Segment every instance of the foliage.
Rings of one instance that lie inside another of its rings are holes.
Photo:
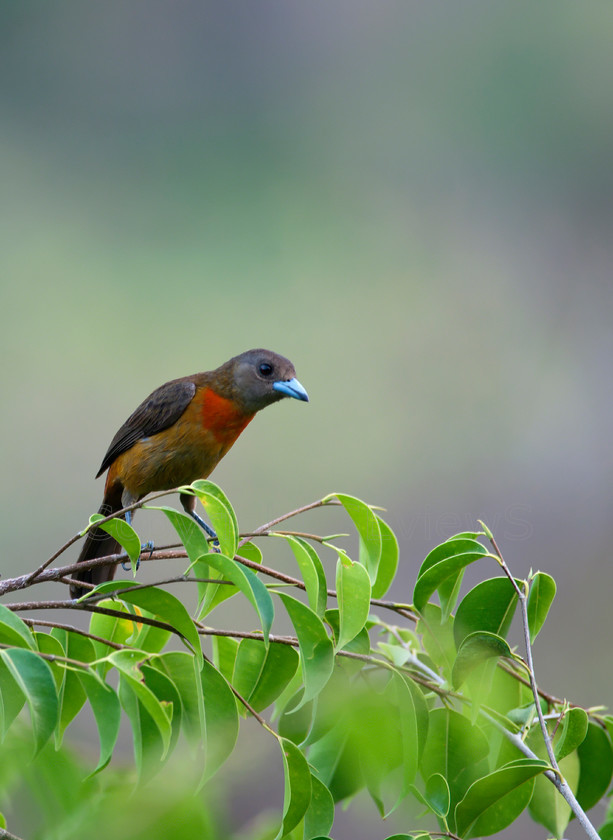
[[[458,534],[433,549],[420,567],[410,604],[384,600],[399,563],[396,537],[374,507],[340,492],[272,521],[248,535],[241,535],[234,511],[220,487],[202,480],[181,491],[194,493],[203,504],[219,537],[213,543],[188,516],[169,507],[158,507],[174,526],[183,548],[143,552],[153,563],[175,557],[187,564],[184,573],[153,585],[121,580],[101,584],[78,601],[0,603],[0,733],[5,740],[0,786],[5,802],[25,776],[36,790],[44,776],[55,792],[41,837],[81,837],[97,808],[120,790],[107,769],[115,750],[123,713],[132,731],[137,790],[154,789],[156,776],[184,741],[191,751],[189,796],[183,792],[182,813],[196,807],[196,792],[215,783],[216,774],[235,749],[243,716],[255,718],[278,747],[285,783],[285,799],[274,830],[265,829],[261,837],[307,840],[332,836],[335,805],[366,789],[381,817],[400,814],[408,832],[394,837],[488,837],[510,825],[525,809],[555,837],[562,837],[571,816],[577,817],[588,836],[597,836],[584,812],[605,797],[613,771],[613,718],[563,702],[537,688],[530,646],[542,628],[556,591],[552,577],[539,571],[524,582],[513,578],[489,530]],[[277,529],[282,522],[303,512],[335,505],[357,533],[357,557],[340,546],[345,535],[324,536]],[[61,745],[66,731],[83,708],[89,708],[98,729],[99,755],[85,773]],[[2,595],[49,580],[65,584],[74,567],[52,567],[63,548],[33,573],[0,583]],[[252,632],[228,631],[212,625],[232,597],[241,600],[255,627]],[[265,566],[256,538],[284,540],[295,575]],[[464,569],[475,562],[500,573],[481,581],[459,600]],[[89,628],[49,620],[54,607],[90,614]],[[124,523],[109,525],[135,561],[135,532]],[[506,640],[516,613],[524,630],[525,648],[522,656]],[[191,612],[177,594],[187,580],[198,596]],[[214,829],[201,813],[197,836],[214,837]],[[19,612],[46,608],[46,619],[19,618]],[[613,837],[613,816],[603,826],[603,836]],[[89,561],[91,565],[120,562],[113,557]],[[335,560],[333,573],[325,572],[331,553]],[[279,625],[291,626],[291,633],[276,632]]]

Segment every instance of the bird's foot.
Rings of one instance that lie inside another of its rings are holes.
[[[155,544],[153,540],[150,540],[140,546],[141,552],[142,553],[149,551],[149,559],[153,553]],[[121,562],[122,568],[126,571],[130,571],[132,567],[131,565],[131,561],[125,560]],[[136,570],[138,570],[140,565],[140,556],[136,563]]]

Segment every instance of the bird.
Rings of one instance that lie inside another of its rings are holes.
[[[296,377],[294,366],[289,359],[266,349],[252,349],[235,356],[214,370],[195,374],[169,381],[152,392],[128,418],[113,437],[96,477],[108,470],[100,514],[107,516],[139,501],[152,492],[170,490],[208,477],[258,411],[284,398],[293,398],[308,403],[308,394]],[[121,548],[114,538],[100,528],[92,528],[87,533],[77,563],[118,553]],[[114,579],[115,564],[76,571],[73,581],[97,584]],[[196,496],[182,493],[179,497],[184,509],[211,535],[215,535],[195,512]],[[70,591],[72,599],[81,597],[89,589],[72,582]],[[131,522],[130,511],[125,519]]]

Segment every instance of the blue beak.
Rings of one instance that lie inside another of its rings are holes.
[[[273,389],[286,396],[307,402],[309,401],[308,395],[306,391],[299,381],[295,378],[285,381],[280,380],[273,383]]]

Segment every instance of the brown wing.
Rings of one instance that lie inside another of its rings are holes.
[[[173,425],[183,413],[193,398],[196,390],[196,384],[189,379],[181,379],[168,382],[157,389],[138,407],[117,432],[111,443],[96,477],[100,476],[113,462],[119,455],[126,451],[140,439],[151,436]]]

